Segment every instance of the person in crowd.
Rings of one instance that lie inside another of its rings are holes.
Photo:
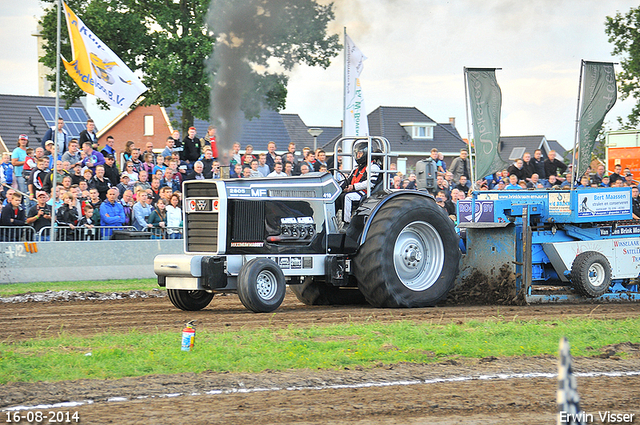
[[[276,143],[272,141],[270,141],[267,145],[266,163],[269,167],[270,171],[269,172],[273,171],[275,163],[276,157],[277,156],[275,152],[276,150]]]
[[[545,170],[544,160],[542,155],[542,151],[539,149],[534,150],[534,155],[531,161],[532,166],[533,164],[534,172],[538,174],[538,175],[541,180],[546,180],[548,176],[546,175]]]
[[[181,185],[180,183],[180,179],[176,177],[172,168],[168,168],[165,170],[164,177],[160,181],[160,187],[167,187],[171,188],[171,191],[174,192],[180,189]]]
[[[259,171],[261,177],[265,177],[272,171],[267,163],[267,154],[263,153],[260,153],[258,159],[258,173]]]
[[[131,162],[133,166],[135,172],[138,173],[142,170],[142,162],[140,159],[140,149],[135,147],[132,149],[131,156],[131,160],[128,162]]]
[[[609,176],[610,178],[610,185],[613,186],[616,181],[620,179],[624,181],[624,178],[622,174],[622,168],[621,164],[615,164],[614,167],[614,173],[613,173]]]
[[[152,156],[152,161],[155,166],[155,159],[154,146],[152,141],[148,141],[145,145],[145,150],[140,153],[144,163],[145,154],[151,154]]]
[[[585,174],[580,179],[579,183],[581,183],[576,187],[579,188],[590,188],[591,186],[589,176]]]
[[[120,178],[120,183],[116,186],[118,190],[120,195],[121,195],[127,190],[133,190],[133,183],[131,183],[131,179],[127,173],[122,173],[121,177]]]
[[[300,176],[308,174],[310,172],[310,168],[308,164],[304,162],[303,161],[300,165]]]
[[[153,170],[155,166],[154,161],[154,154],[152,153],[145,152],[143,156],[143,162],[140,169],[146,171],[149,175],[153,175]]]
[[[212,168],[214,160],[212,150],[208,145],[203,148],[203,153],[201,158],[199,160],[203,166],[203,175],[208,179],[212,178]]]
[[[638,220],[640,220],[640,193],[638,187],[639,186],[632,186],[631,191],[632,189],[632,211],[633,219]]]
[[[510,177],[512,174],[517,176],[518,180],[518,181],[523,180],[525,179],[524,164],[523,158],[519,158],[515,160],[513,164],[508,167],[508,173]]]
[[[165,201],[161,199],[159,199],[156,204],[151,213],[147,222],[152,225],[152,237],[155,239],[163,239],[163,235],[166,229],[167,219],[167,215]]]
[[[145,191],[151,188],[151,186],[148,180],[148,174],[145,170],[141,170],[139,173],[138,177],[138,181],[133,184],[134,188],[133,189],[136,193],[140,190],[145,190]]]
[[[69,146],[70,138],[67,132],[64,128],[64,122],[63,118],[58,118],[57,125],[49,128],[45,133],[41,141],[41,146],[44,148],[46,142],[50,141],[54,142],[55,136],[56,131],[58,135],[58,155],[61,155],[67,151]]]
[[[187,136],[182,140],[182,145],[183,149],[180,155],[180,159],[187,164],[193,165],[192,164],[199,159],[201,152],[202,147],[200,140],[196,136],[196,127],[189,127]]]
[[[79,162],[75,164],[74,163],[71,175],[72,180],[72,184],[76,184],[79,185],[81,181],[85,181],[82,172],[82,167],[80,163]]]
[[[122,204],[117,200],[118,194],[118,190],[115,188],[110,188],[107,193],[107,200],[100,205],[99,214],[100,212],[100,225],[105,226],[114,227],[123,226],[125,222],[125,216]],[[101,237],[108,239],[112,235],[113,231],[112,229],[103,229]]]
[[[113,186],[117,186],[120,182],[120,173],[115,163],[115,157],[108,153],[105,157],[105,162],[104,167],[105,173],[105,177],[109,179],[109,180]]]
[[[41,228],[51,225],[51,207],[47,204],[48,196],[45,191],[38,191],[36,194],[36,204],[29,209],[26,216],[26,224],[32,226],[35,231],[37,239]],[[43,240],[48,240],[48,235],[44,235]]]
[[[274,167],[274,171],[269,174],[268,177],[285,177],[289,176],[287,174],[283,172],[283,166],[282,162],[276,162]]]
[[[94,211],[91,205],[86,205],[83,213],[78,221],[77,227],[80,231],[76,232],[80,235],[80,239],[85,240],[96,240],[96,233],[95,226],[99,226],[99,222],[94,222]]]
[[[245,153],[241,158],[241,162],[244,168],[245,167],[250,166],[252,161],[259,159],[254,155],[253,154],[253,146],[248,144],[245,148]]]
[[[290,177],[294,175],[294,165],[292,162],[288,162],[288,161],[284,163],[284,167],[283,171],[286,175]]]
[[[250,166],[245,168],[244,170],[248,169],[249,167],[250,172],[249,173],[249,177],[254,178],[265,177],[260,172],[258,168],[259,164],[258,160],[254,159],[251,163]]]
[[[86,129],[81,132],[79,136],[79,144],[84,147],[84,144],[88,142],[92,146],[96,145],[97,147],[98,140],[95,129],[95,124],[92,119],[88,119],[86,125]]]
[[[505,190],[520,190],[523,188],[518,184],[519,180],[517,174],[510,174],[509,177],[509,184],[505,186]]]
[[[439,153],[437,148],[432,148],[430,152],[430,156],[432,160],[436,165],[436,169],[437,175],[444,175],[445,171],[445,168],[443,167],[444,161],[439,158]]]
[[[464,175],[459,177],[459,183],[455,186],[459,191],[463,191],[465,194],[471,187],[471,185],[467,178]]]
[[[47,182],[50,173],[48,169],[47,170],[48,160],[45,158],[40,158],[37,163],[37,167],[31,174],[28,181],[29,193],[32,198],[35,197],[36,191],[41,191],[47,189]]]
[[[533,173],[527,183],[527,188],[530,189],[542,189],[546,188],[545,186],[540,179],[537,173]]]
[[[599,186],[602,182],[602,180],[605,174],[605,166],[602,164],[598,164],[597,168],[596,169],[596,173],[592,176],[591,177],[590,182],[591,180],[591,184],[596,184],[594,185]]]
[[[75,206],[75,199],[72,193],[68,192],[62,195],[63,204],[62,207],[57,210],[56,217],[56,222],[58,226],[65,226],[69,228],[59,233],[60,238],[65,238],[62,240],[75,240],[75,233],[74,231],[78,221],[78,211]]]
[[[212,157],[217,159],[218,155],[218,151],[216,137],[217,128],[213,125],[209,125],[206,136],[200,139],[202,148],[204,154],[204,148],[207,147],[212,150]],[[206,163],[205,168],[206,170]]]
[[[237,142],[233,143],[232,148],[230,152],[230,169],[234,169],[235,165],[238,164],[242,164],[240,152],[241,145]]]
[[[220,179],[221,177],[221,167],[219,162],[218,161],[214,161],[212,165],[211,172],[211,177],[209,178],[216,179]]]
[[[157,176],[153,176],[150,183],[151,187],[151,189],[149,193],[152,200],[152,204],[155,205],[160,197],[160,180]]]
[[[560,170],[559,173],[562,174],[567,170],[567,165],[555,158],[557,154],[555,150],[550,150],[548,154],[548,158],[544,162],[545,170],[545,174],[547,178],[552,175],[558,175],[558,170]]]
[[[132,226],[132,220],[134,203],[134,199],[132,190],[125,190],[122,194],[121,200],[119,201],[123,208],[124,216],[125,217],[124,222],[124,226]]]
[[[141,190],[136,193],[136,202],[133,207],[132,224],[136,230],[141,231],[154,226],[147,221],[151,213],[151,209],[146,201],[148,196],[145,190]]]
[[[409,175],[407,184],[405,188],[408,189],[412,190],[416,190],[417,188],[417,183],[416,181],[417,177],[415,173],[410,173]]]
[[[128,175],[129,178],[131,183],[135,183],[138,179],[138,173],[135,169],[135,167],[132,161],[128,161],[125,166],[125,170],[122,175],[121,173],[121,179],[124,174]]]
[[[14,181],[13,165],[11,163],[11,152],[3,152],[1,157],[0,166],[0,173],[2,181],[6,186],[3,186],[0,190],[0,195],[6,195],[7,186],[11,187]]]
[[[101,201],[105,201],[107,192],[113,185],[112,183],[105,175],[105,168],[102,164],[95,167],[95,175],[89,180],[88,184],[90,189],[97,189]]]
[[[7,200],[7,204],[3,207],[0,216],[0,226],[9,227],[20,227],[26,225],[26,214],[21,204],[22,202],[22,196],[14,191]],[[0,233],[0,240],[7,242],[15,241],[19,239],[20,235],[19,231],[9,228]]]
[[[158,155],[156,159],[156,164],[153,169],[153,175],[157,174],[159,170],[162,174],[164,174],[164,170],[167,168],[165,164],[165,157],[161,155]]]
[[[183,220],[182,211],[180,207],[180,198],[178,194],[173,194],[170,199],[170,203],[166,206],[167,222],[167,232],[170,239],[181,239],[182,237],[181,229]]]
[[[631,173],[629,168],[625,168],[625,172],[624,170],[625,176],[625,182],[627,186],[633,186],[635,183],[635,181],[633,177],[633,174]]]
[[[113,136],[110,135],[106,137],[105,145],[100,151],[105,158],[109,155],[113,156],[115,158],[117,154],[115,148],[114,149],[115,140]]]
[[[230,165],[229,172],[229,177],[232,178],[242,178],[243,170],[243,168],[241,164],[237,163],[238,164]]]
[[[318,149],[316,152],[316,160],[314,164],[314,171],[320,171],[320,166],[324,166],[328,168],[326,157],[326,153],[323,149]]]
[[[288,146],[287,152],[285,153],[284,158],[287,161],[292,163],[292,168],[295,169],[297,168],[299,160],[296,154],[296,146],[295,142],[290,142]],[[290,158],[289,156],[290,153]]]
[[[23,167],[23,175],[24,179],[28,182],[30,176],[32,171],[36,169],[38,159],[43,158],[48,160],[45,154],[45,150],[41,147],[39,147],[34,150],[33,148],[27,148],[27,155]]]
[[[178,152],[182,150],[182,141],[180,136],[180,132],[178,130],[174,130],[171,137],[173,138],[174,142],[174,148],[178,150]]]
[[[196,161],[193,165],[193,170],[189,173],[185,179],[186,181],[191,180],[204,180],[207,178],[204,174],[204,165],[202,161]]]
[[[468,157],[468,153],[467,149],[461,149],[459,157],[456,157],[452,162],[449,170],[452,174],[452,179],[455,184],[457,184],[459,180],[460,176],[464,175],[468,181],[471,176]]]
[[[311,151],[309,151],[306,156],[304,160],[304,161],[309,167],[310,172],[314,171],[315,169],[316,158],[315,157],[315,152]]]
[[[123,167],[123,171],[125,170],[125,166],[128,161],[131,161],[133,149],[134,149],[134,142],[132,141],[126,141],[124,149],[122,155],[123,163],[122,161]]]
[[[82,166],[90,169],[93,174],[96,166],[105,164],[105,160],[103,155],[99,152],[93,149],[92,145],[89,141],[82,143],[83,152],[85,156],[81,162]]]
[[[24,134],[21,134],[18,139],[18,146],[12,151],[11,158],[11,163],[13,167],[14,175],[17,186],[17,188],[20,192],[25,193],[28,191],[27,182],[23,175],[23,167],[25,163],[27,156],[28,136]]]
[[[523,165],[522,169],[523,177],[521,180],[525,180],[525,182],[529,182],[532,174],[535,173],[535,167],[530,152],[525,152],[522,157]]]

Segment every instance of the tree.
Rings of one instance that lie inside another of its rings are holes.
[[[625,14],[618,13],[613,17],[606,16],[605,31],[609,38],[609,42],[615,45],[612,54],[624,56],[621,61],[622,72],[618,73],[619,89],[622,101],[630,96],[635,99],[636,103],[632,111],[627,118],[626,124],[622,118],[618,118],[618,121],[624,129],[634,128],[640,123],[640,8],[632,8]]]
[[[209,12],[209,0],[67,0],[68,4],[86,25],[134,71],[142,71],[144,84],[148,87],[143,104],[167,106],[177,103],[182,112],[181,129],[185,132],[195,118],[209,120],[211,80],[216,74],[219,63],[213,60],[216,32],[211,23],[225,22],[216,19],[230,8],[224,1],[214,0]],[[269,17],[276,18],[280,30],[262,39],[259,49],[254,49],[245,61],[252,64],[251,72],[256,78],[241,94],[241,106],[247,117],[252,118],[263,107],[279,110],[285,106],[287,77],[283,72],[271,71],[271,57],[279,63],[284,71],[290,70],[294,64],[303,62],[312,65],[328,66],[331,58],[337,55],[340,46],[336,35],[327,36],[327,24],[334,17],[331,3],[327,6],[318,5],[315,0],[262,0],[254,5],[253,16],[259,16],[263,25]],[[45,55],[40,61],[55,70],[56,38],[56,6],[48,9],[42,18]],[[64,72],[61,79],[61,92],[68,104],[84,94]],[[72,58],[66,27],[62,31],[62,53],[68,59]],[[56,0],[42,0],[51,4]],[[51,81],[55,80],[55,76],[48,76]],[[261,16],[260,11],[266,12],[266,16]]]

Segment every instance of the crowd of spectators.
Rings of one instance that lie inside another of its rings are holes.
[[[165,146],[157,149],[151,141],[142,148],[129,141],[119,156],[114,147],[114,137],[107,136],[103,147],[98,147],[94,123],[90,120],[78,139],[69,138],[62,130],[63,120],[58,120],[59,148],[54,154],[53,138],[56,128],[49,130],[38,147],[29,147],[29,138],[22,134],[13,153],[4,152],[0,164],[0,183],[4,184],[0,196],[2,207],[0,226],[32,226],[36,234],[50,225],[54,202],[57,225],[67,230],[66,239],[78,238],[78,228],[95,238],[94,228],[103,227],[99,237],[110,237],[113,228],[124,226],[151,233],[154,238],[181,238],[183,215],[181,208],[182,182],[188,180],[218,179],[223,177],[215,135],[215,127],[210,127],[204,137],[198,138],[193,126],[182,140],[176,131],[165,140]],[[241,144],[235,143],[229,154],[229,178],[284,177],[295,176],[341,168],[341,157],[336,160],[322,149],[302,148],[300,157],[293,142],[279,155],[275,142],[268,142],[267,152],[255,153],[252,145],[247,145],[241,153]],[[572,179],[571,167],[556,159],[556,151],[550,151],[546,160],[539,149],[533,155],[526,153],[507,168],[477,181],[475,190],[537,190],[570,188]],[[456,202],[471,195],[472,189],[468,152],[464,150],[447,166],[442,153],[433,148],[430,155],[437,169],[437,181],[433,193],[438,204],[455,216]],[[617,165],[613,173],[607,175],[604,165],[599,165],[595,173],[588,172],[578,180],[577,187],[610,187],[633,186],[634,218],[640,218],[640,205],[637,186],[630,171]],[[404,174],[396,170],[393,163],[387,175],[390,189],[417,189],[415,173]],[[54,160],[57,166],[54,185]]]

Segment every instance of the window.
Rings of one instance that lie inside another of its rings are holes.
[[[154,134],[154,117],[151,115],[147,115],[145,116],[144,117],[144,136],[153,136]]]
[[[413,139],[433,139],[434,129],[437,123],[425,123],[408,122],[404,123],[399,123],[407,132]]]

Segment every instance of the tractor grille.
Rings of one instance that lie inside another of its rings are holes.
[[[265,202],[247,201],[236,201],[234,204],[234,214],[232,242],[250,242],[263,241],[265,237]]]
[[[187,242],[187,252],[217,252],[218,248],[218,213],[193,213],[186,214],[185,225],[185,230]]]
[[[218,212],[194,212],[185,214],[185,221],[184,225],[186,242],[186,252],[203,252],[212,253],[218,251],[218,226],[219,216]],[[218,198],[217,186],[211,183],[197,182],[188,182],[184,185],[186,198]]]
[[[218,194],[217,187],[215,183],[192,182],[188,182],[184,184],[185,188],[185,198],[204,197],[210,197],[217,198]]]

